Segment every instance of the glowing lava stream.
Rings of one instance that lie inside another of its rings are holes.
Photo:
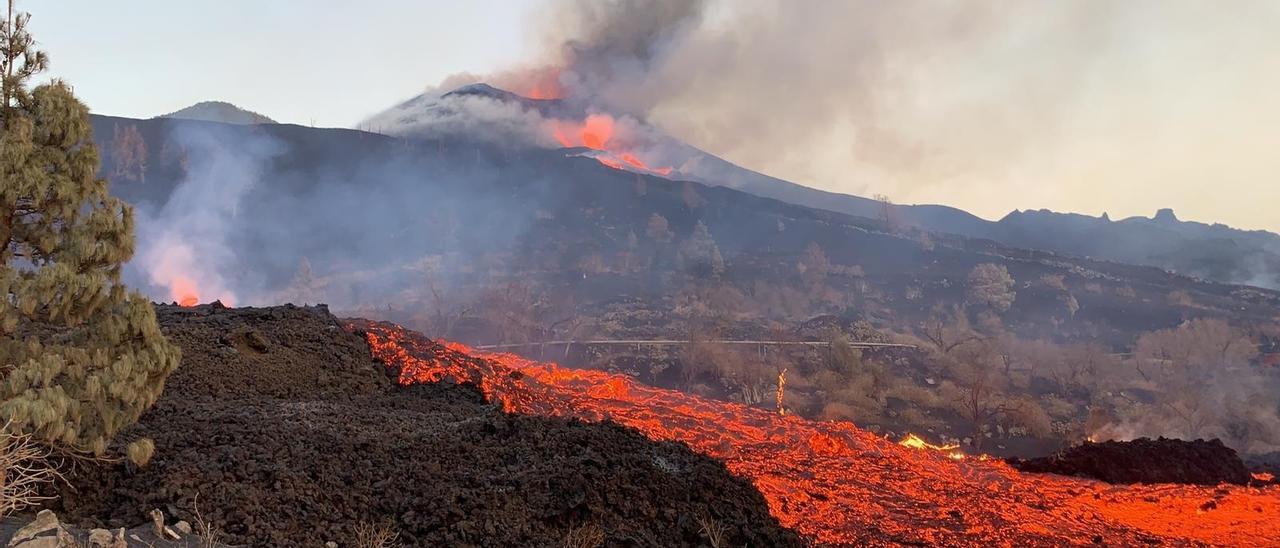
[[[753,481],[780,522],[822,545],[879,545],[912,544],[1029,546],[1104,543],[1108,545],[1151,544],[1280,545],[1280,487],[1148,485],[1118,486],[1061,476],[1022,474],[998,460],[952,459],[944,451],[914,449],[889,441],[844,422],[821,422],[643,385],[626,376],[594,370],[567,369],[506,354],[479,354],[459,344],[441,345],[396,325],[356,320],[348,327],[365,333],[375,358],[400,370],[400,383],[453,381],[473,383],[508,412],[599,420],[608,418],[641,431],[654,440],[681,440],[694,450],[724,461],[731,473]]]
[[[591,114],[581,123],[563,120],[555,120],[551,122],[552,132],[557,141],[566,148],[583,147],[596,151],[595,159],[606,166],[616,169],[630,169],[667,176],[674,170],[670,167],[650,167],[633,154],[620,149],[614,137],[616,123],[613,117],[605,114]]]

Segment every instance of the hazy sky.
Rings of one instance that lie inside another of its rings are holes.
[[[1150,216],[1158,207],[1173,207],[1182,218],[1280,231],[1280,2],[1167,0],[1040,2],[971,1],[793,2],[786,0],[711,0],[711,10],[642,75],[649,119],[681,138],[745,166],[815,187],[864,195],[883,193],[901,203],[945,203],[993,220],[1016,208]],[[96,113],[150,118],[209,98],[229,101],[284,122],[347,127],[458,72],[486,73],[547,58],[547,36],[562,30],[546,18],[545,0],[445,1],[332,1],[162,1],[20,0],[19,7],[33,12],[32,32],[52,57],[52,74],[68,80]]]
[[[522,45],[528,43],[524,28],[533,0],[459,1],[363,0],[359,2],[326,0],[126,0],[117,3],[94,0],[19,0],[18,8],[32,13],[31,32],[52,58],[49,73],[73,83],[77,93],[96,113],[143,118],[168,113],[203,100],[224,100],[283,122],[347,127],[419,92],[450,74],[465,71],[484,72],[514,63],[527,54]]]

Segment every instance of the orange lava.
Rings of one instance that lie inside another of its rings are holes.
[[[176,276],[170,283],[170,290],[171,296],[180,306],[187,307],[192,307],[197,305],[199,301],[199,289],[194,281],[184,276]]]
[[[665,176],[670,175],[674,169],[670,167],[649,167],[633,153],[625,151],[615,136],[616,120],[607,114],[590,114],[581,122],[565,120],[553,120],[551,124],[553,136],[563,147],[584,147],[600,152],[595,157],[600,163],[615,169],[629,169],[659,174]]]
[[[376,358],[399,369],[402,384],[449,381],[476,383],[488,398],[512,413],[573,417],[595,421],[607,419],[635,428],[655,440],[677,440],[702,453],[724,461],[731,472],[752,481],[764,496],[774,517],[819,545],[897,545],[902,544],[1032,546],[1083,544],[1280,545],[1280,486],[1254,487],[1231,486],[1209,487],[1173,485],[1115,486],[1095,481],[1051,475],[1023,474],[997,460],[953,458],[950,447],[909,447],[886,440],[846,422],[820,422],[640,384],[629,377],[595,370],[575,370],[504,354],[479,354],[457,343],[443,347],[418,334],[391,324],[357,321],[350,328],[364,331]]]
[[[528,76],[522,87],[517,89],[517,93],[527,98],[543,100],[564,98],[565,92],[560,80],[561,68],[551,67],[536,72]]]

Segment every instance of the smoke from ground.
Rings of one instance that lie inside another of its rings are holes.
[[[554,205],[557,200],[537,193],[554,193],[554,185],[543,176],[526,172],[500,173],[501,150],[454,140],[426,145],[339,129],[317,141],[286,134],[302,128],[263,125],[261,129],[189,122],[148,122],[163,128],[154,150],[179,151],[183,160],[172,184],[161,174],[141,183],[119,185],[113,190],[135,204],[138,250],[124,272],[128,284],[141,289],[154,300],[186,304],[207,303],[217,299],[230,306],[323,302],[347,311],[368,303],[398,302],[398,291],[412,293],[423,285],[427,268],[469,268],[494,249],[508,249],[527,229],[533,212],[503,215],[478,225],[469,222],[531,202]],[[498,176],[516,178],[523,186],[517,195],[511,181]]]
[[[279,145],[266,138],[245,140],[234,145],[218,138],[214,132],[193,127],[180,128],[169,136],[173,147],[187,152],[186,176],[160,208],[143,205],[135,209],[137,224],[137,258],[129,265],[146,279],[153,298],[188,304],[217,300],[234,307],[238,301],[237,282],[225,267],[236,263],[237,253],[230,240],[234,224],[248,222],[238,216],[244,196],[260,182],[263,161],[281,152]]]

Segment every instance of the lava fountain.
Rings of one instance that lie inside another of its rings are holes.
[[[585,147],[596,152],[594,157],[602,164],[615,169],[627,169],[666,176],[674,172],[672,167],[651,167],[624,145],[624,140],[617,138],[619,122],[609,114],[589,114],[582,122],[559,119],[552,119],[548,121],[551,133],[557,142],[566,148],[577,147]]]
[[[768,502],[770,511],[781,522],[819,545],[981,545],[1026,546],[1088,544],[1127,545],[1154,544],[1280,545],[1280,486],[1112,485],[1085,479],[1021,473],[999,460],[955,458],[954,448],[912,441],[904,445],[886,440],[846,422],[822,422],[643,385],[629,377],[596,370],[568,369],[507,354],[479,354],[457,343],[441,344],[393,324],[354,320],[347,328],[364,332],[374,356],[398,373],[400,383],[447,382],[473,383],[507,412],[613,421],[636,429],[655,440],[674,440],[724,462],[732,473],[752,481]]]

